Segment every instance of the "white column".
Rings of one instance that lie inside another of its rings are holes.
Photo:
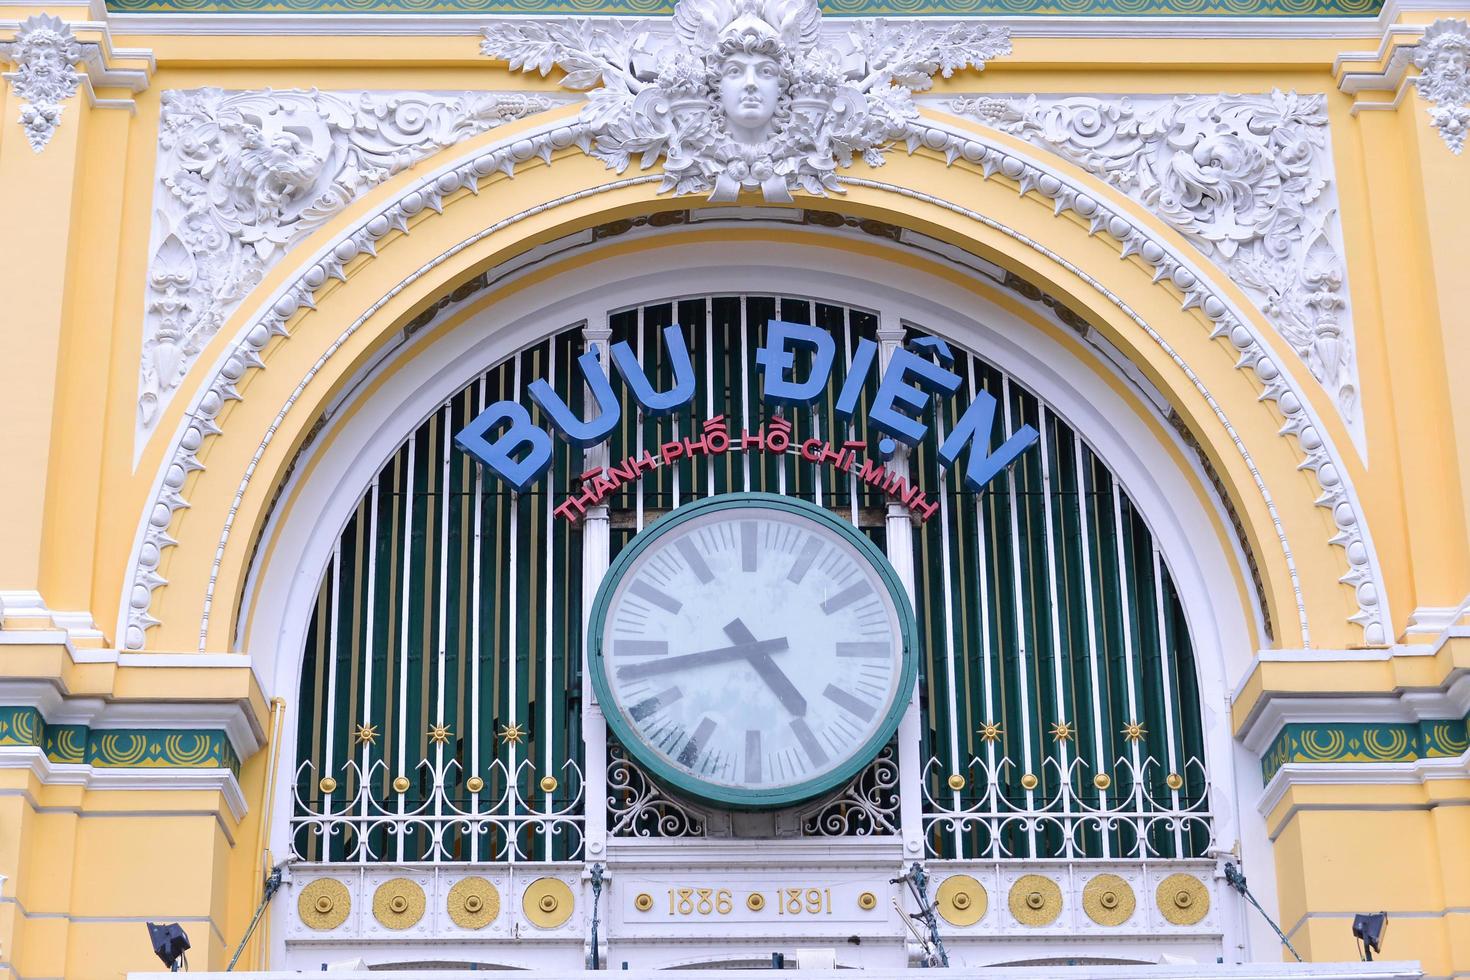
[[[921,736],[917,682],[908,695],[909,700],[898,729],[899,789],[900,797],[900,827],[905,861],[921,859],[923,855],[922,799],[922,762],[919,751]],[[886,512],[886,554],[904,586],[911,603],[916,602],[912,520],[906,508],[899,502],[889,501]],[[897,315],[889,310],[880,314],[878,337],[880,378],[887,369],[895,353],[902,345],[905,331]],[[900,445],[887,466],[889,470],[908,477],[909,465],[907,446]]]
[[[587,655],[592,601],[610,564],[610,529],[608,504],[601,503],[587,509],[583,518],[582,634],[583,638],[582,679],[582,730],[585,748],[584,767],[585,856],[588,863],[604,862],[606,855],[607,829],[607,732],[604,717],[591,686]],[[591,313],[582,332],[589,349],[597,348],[602,369],[607,372],[610,355],[609,341],[611,334],[605,312]],[[608,448],[605,442],[587,448],[584,457],[584,471],[608,465]]]

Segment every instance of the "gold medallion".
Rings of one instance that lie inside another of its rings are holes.
[[[447,911],[452,921],[462,929],[480,929],[490,924],[498,916],[500,909],[500,896],[495,885],[482,877],[472,876],[460,880],[451,888],[447,898]]]
[[[411,928],[421,920],[426,906],[425,894],[421,886],[410,879],[400,877],[383,882],[375,891],[373,901],[373,913],[378,922],[386,928],[400,930]]]
[[[523,894],[523,911],[528,921],[538,928],[545,929],[557,928],[567,922],[574,910],[574,897],[571,889],[565,882],[553,877],[541,877],[530,883]]]
[[[1136,901],[1132,888],[1122,877],[1112,874],[1101,874],[1090,879],[1083,890],[1083,909],[1092,921],[1105,926],[1117,926],[1126,922],[1135,911]]]
[[[936,893],[935,906],[941,917],[951,924],[958,926],[971,926],[984,917],[988,904],[987,892],[981,883],[971,875],[957,874],[947,877],[939,886]]]
[[[320,931],[331,930],[343,924],[349,915],[351,905],[349,889],[340,881],[329,878],[321,878],[311,882],[302,889],[298,898],[298,911],[301,921],[309,928]]]
[[[1049,925],[1057,919],[1062,910],[1062,897],[1060,888],[1054,881],[1041,875],[1027,874],[1018,879],[1011,888],[1009,895],[1009,906],[1014,919],[1024,925],[1034,927]]]

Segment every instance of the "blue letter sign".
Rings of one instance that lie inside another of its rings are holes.
[[[913,447],[929,430],[924,418],[935,396],[952,397],[961,385],[949,347],[937,337],[920,337],[896,352],[881,378],[867,418],[872,427],[885,435],[878,447],[885,459],[894,452],[894,439]],[[761,397],[781,405],[807,406],[820,399],[829,387],[837,345],[830,331],[814,326],[774,320],[768,322],[766,343],[754,353],[763,375]],[[531,423],[529,412],[513,400],[494,403],[455,437],[456,444],[517,491],[524,491],[547,471],[553,460],[551,436]],[[964,488],[977,493],[1039,438],[1035,428],[1023,424],[994,451],[990,450],[997,399],[981,390],[944,438],[936,453],[943,468],[952,469],[967,446],[970,455],[961,476]],[[622,405],[594,350],[580,355],[570,384],[586,384],[595,413],[584,421],[544,378],[532,382],[526,390],[560,436],[577,447],[604,442],[619,424]],[[781,455],[789,450],[792,428],[789,420],[772,418],[769,432],[741,433],[738,442],[722,418],[705,419],[700,438],[677,439],[637,458],[630,457],[593,481],[595,494],[598,479],[610,490],[619,482],[682,457],[755,447]],[[627,342],[612,344],[612,367],[639,406],[650,415],[668,414],[693,401],[698,378],[680,325],[670,325],[662,333],[674,384],[660,392]],[[851,419],[877,361],[878,345],[860,337],[832,409],[839,422]],[[849,473],[862,443],[827,444],[810,437],[798,449],[806,460],[828,462]],[[919,490],[899,478],[890,491],[917,500]],[[806,377],[798,377],[798,354],[811,356]],[[911,504],[926,514],[930,505]]]

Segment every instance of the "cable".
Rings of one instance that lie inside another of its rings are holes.
[[[284,865],[277,865],[272,870],[265,882],[261,901],[258,906],[244,936],[227,966],[225,972],[231,972],[237,963],[245,947],[248,943],[266,908],[282,883],[282,869]]]
[[[1227,883],[1247,899],[1249,903],[1257,909],[1298,962],[1303,962],[1302,958],[1276,923],[1257,901],[1248,889],[1246,877],[1234,863],[1227,862],[1224,869]]]

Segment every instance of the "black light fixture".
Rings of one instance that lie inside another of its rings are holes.
[[[191,944],[183,929],[178,923],[164,924],[146,923],[155,953],[171,972],[178,972],[187,966],[185,951],[191,948]]]
[[[1364,960],[1372,962],[1374,952],[1381,952],[1381,944],[1386,931],[1387,913],[1382,911],[1377,913],[1355,914],[1352,927],[1353,936],[1362,943],[1364,951]]]

